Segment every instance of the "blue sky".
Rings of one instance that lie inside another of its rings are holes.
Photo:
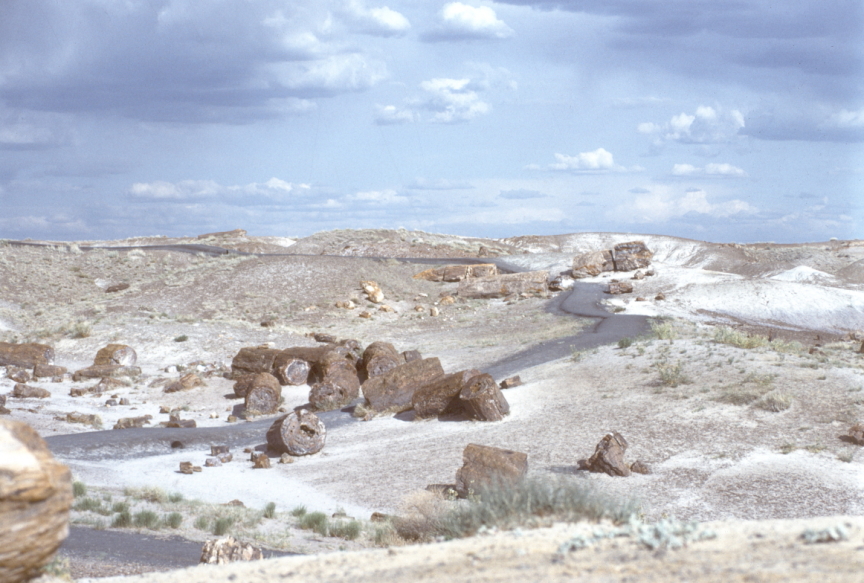
[[[1,0],[0,5],[0,237],[65,240],[117,238],[138,235],[189,235],[241,227],[256,235],[300,236],[335,228],[398,228],[493,237],[590,231],[623,231],[665,234],[715,241],[806,241],[864,237],[864,4],[858,0],[526,0],[449,2],[385,0]]]

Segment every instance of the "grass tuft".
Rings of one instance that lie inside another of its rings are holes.
[[[132,526],[133,522],[132,514],[127,510],[116,515],[112,521],[111,528],[128,528]]]
[[[262,515],[266,518],[271,519],[275,518],[276,514],[276,504],[273,502],[269,502],[265,507]]]
[[[234,524],[234,518],[230,517],[221,517],[215,520],[213,527],[212,532],[215,536],[222,536],[228,533],[231,528]]]
[[[158,516],[153,510],[143,510],[136,513],[133,517],[133,525],[140,528],[158,529],[160,521]]]
[[[329,520],[326,514],[322,512],[312,512],[303,515],[299,522],[299,527],[305,530],[311,530],[323,536],[328,536],[329,532]]]
[[[683,366],[680,360],[674,364],[669,363],[668,361],[662,360],[653,365],[658,372],[662,384],[671,387],[676,387],[681,384],[686,384],[690,382],[689,378],[683,373]]]
[[[183,516],[178,512],[172,512],[166,516],[165,520],[165,524],[169,527],[173,529],[179,528],[183,521]]]
[[[83,482],[79,481],[75,481],[72,485],[73,489],[73,496],[76,498],[86,495],[87,491],[87,487]]]
[[[307,512],[307,508],[303,505],[295,507],[291,510],[290,514],[295,517],[300,518],[304,516]]]
[[[754,406],[770,412],[781,412],[789,409],[792,403],[792,397],[784,393],[773,392],[765,395],[755,401]]]
[[[358,538],[362,531],[362,526],[360,522],[356,520],[351,520],[349,521],[335,521],[330,524],[329,532],[330,536],[343,538],[347,540],[354,540]]]
[[[651,320],[650,325],[653,334],[659,339],[663,339],[672,340],[676,338],[678,334],[671,321],[665,320]]]
[[[748,335],[728,327],[723,326],[716,329],[714,337],[714,341],[718,343],[725,344],[745,349],[751,349],[765,346],[769,343],[767,337],[756,335]]]
[[[619,349],[623,350],[631,346],[633,342],[633,340],[632,339],[628,337],[624,337],[619,340],[617,344]]]

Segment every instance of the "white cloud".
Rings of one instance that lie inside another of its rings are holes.
[[[376,106],[376,111],[374,119],[376,124],[381,125],[398,125],[415,121],[416,116],[414,112],[409,109],[400,109],[393,105],[381,106]]]
[[[747,172],[742,169],[727,163],[710,163],[703,167],[698,167],[688,164],[675,164],[671,172],[673,176],[680,176],[684,177],[691,176],[724,177],[732,177],[739,178],[748,176]]]
[[[844,109],[830,116],[826,124],[831,127],[840,128],[859,128],[864,127],[864,107],[856,111],[851,111]]]
[[[438,123],[455,123],[467,121],[491,111],[491,106],[480,98],[479,93],[473,89],[471,79],[466,78],[461,79],[435,78],[421,83],[421,87],[427,94],[420,107],[433,113],[430,121]]]
[[[700,189],[690,189],[682,194],[662,187],[656,187],[647,193],[641,193],[629,200],[626,204],[611,211],[610,216],[632,223],[660,223],[689,214],[705,215],[715,218],[724,218],[736,215],[749,215],[758,212],[756,208],[744,201],[737,199],[716,203],[709,202],[707,193]]]
[[[536,164],[528,165],[527,169],[539,170],[543,169],[550,170],[583,173],[597,173],[641,171],[642,167],[635,167],[628,169],[615,163],[612,154],[603,148],[599,148],[593,151],[580,153],[572,156],[555,152],[554,156],[557,161],[544,167]]]
[[[348,200],[372,203],[377,204],[399,204],[407,202],[408,198],[397,193],[397,191],[390,189],[385,190],[367,191],[361,191],[347,197]]]
[[[368,59],[362,55],[354,53],[331,56],[327,58],[300,64],[293,63],[284,67],[285,85],[297,91],[311,95],[332,95],[352,91],[361,91],[369,88],[387,77],[387,70],[383,62]]]
[[[443,7],[439,15],[439,27],[423,36],[428,40],[459,40],[482,39],[503,39],[511,36],[515,33],[508,25],[498,18],[494,10],[486,6],[480,6],[476,7],[459,2],[450,2]]]
[[[359,0],[348,0],[344,6],[343,13],[344,17],[360,31],[371,35],[387,37],[398,36],[403,36],[411,26],[407,18],[400,13],[386,6],[370,8],[366,7],[364,3]]]
[[[306,184],[294,184],[274,177],[263,183],[251,183],[244,185],[223,185],[211,180],[185,180],[174,183],[165,181],[156,181],[148,183],[134,183],[128,191],[134,198],[183,201],[192,199],[261,196],[273,199],[279,199],[290,193],[297,195],[304,195],[310,190],[310,186]]]
[[[637,125],[637,132],[645,134],[656,135],[658,142],[669,141],[674,141],[687,144],[702,144],[727,142],[733,139],[745,125],[744,117],[739,110],[732,110],[727,112],[708,106],[699,106],[693,114],[683,112],[674,116],[664,124],[658,124],[651,122],[644,122]]]

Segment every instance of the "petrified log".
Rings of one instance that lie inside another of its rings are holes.
[[[21,383],[16,383],[11,396],[18,398],[37,398],[41,399],[50,397],[51,393],[45,389],[28,385]]]
[[[360,370],[361,374],[365,374],[366,379],[378,376],[404,363],[404,359],[399,354],[391,343],[380,341],[370,343],[363,352]]]
[[[35,343],[30,343],[16,344],[4,342],[0,342],[0,366],[6,366],[10,365],[29,368],[33,368],[38,364],[52,364],[55,356],[53,348],[47,345]]]
[[[310,369],[310,365],[307,361],[283,352],[275,357],[273,364],[271,373],[275,376],[281,385],[290,385],[295,386],[305,384],[307,381]]]
[[[313,413],[304,409],[300,409],[276,420],[266,434],[268,446],[275,451],[296,456],[313,454],[319,451],[324,447],[326,439],[326,429],[323,422]]]
[[[128,429],[133,428],[143,428],[147,424],[151,423],[152,415],[145,415],[143,416],[124,418],[120,418],[113,427],[114,430]]]
[[[195,373],[188,373],[179,378],[179,380],[172,383],[164,388],[163,392],[168,393],[179,392],[188,390],[205,385],[204,381]]]
[[[526,475],[528,467],[527,462],[527,454],[510,450],[475,444],[468,444],[463,452],[463,466],[456,472],[456,490],[463,496],[468,494],[480,487],[498,487],[518,482]]]
[[[530,293],[546,293],[548,271],[533,271],[527,272],[501,275],[490,277],[474,278],[461,281],[458,288],[458,295],[463,298],[486,299],[506,297],[513,294]]]
[[[402,359],[405,363],[410,362],[416,360],[421,360],[423,355],[417,350],[410,350],[401,352]]]
[[[323,333],[313,333],[313,337],[317,342],[324,343],[336,343],[338,339],[334,335]]]
[[[94,365],[87,368],[76,371],[73,375],[73,381],[77,382],[84,379],[95,378],[138,377],[141,373],[141,369],[136,366],[106,365]]]
[[[578,255],[573,259],[572,268],[572,274],[574,278],[579,278],[599,275],[601,272],[612,271],[615,269],[612,252],[608,250],[594,251]]]
[[[442,376],[425,385],[418,388],[412,398],[412,406],[418,418],[434,417],[445,412],[455,412],[462,409],[462,403],[458,396],[473,376],[480,375],[480,371],[471,369]]]
[[[466,413],[473,418],[482,421],[501,421],[509,412],[509,404],[501,392],[499,387],[492,376],[484,373],[472,377],[460,392],[459,398]]]
[[[609,283],[605,292],[606,293],[615,295],[631,293],[633,292],[633,285],[628,282],[613,282],[615,281]]]
[[[39,569],[49,561],[68,534],[68,516],[73,497],[71,473],[67,467],[54,459],[45,443],[31,427],[20,421],[0,420],[0,519],[0,582],[15,583],[26,581],[38,575]]]
[[[232,370],[232,378],[236,379],[243,375],[251,373],[270,373],[273,369],[274,360],[281,351],[277,349],[258,347],[247,347],[241,348],[232,360],[231,368]]]
[[[251,454],[251,460],[253,463],[253,469],[267,469],[271,468],[270,460],[267,454],[262,452],[256,452]]]
[[[458,282],[469,278],[486,277],[498,275],[498,270],[496,264],[476,264],[474,265],[447,265],[426,270],[415,275],[414,279],[421,279],[439,282]]]
[[[93,365],[109,365],[132,366],[136,364],[137,360],[137,355],[134,349],[127,345],[117,344],[109,344],[98,351],[94,359]]]
[[[316,411],[327,411],[341,408],[349,404],[359,396],[360,384],[358,377],[351,364],[345,361],[352,369],[339,368],[327,375],[323,380],[312,385],[309,396],[309,402]]]
[[[215,238],[232,237],[244,237],[247,235],[247,231],[243,229],[239,228],[231,231],[217,232],[209,233],[196,236],[199,239]]]
[[[332,346],[330,349],[322,353],[318,359],[311,364],[307,382],[312,383],[316,383],[321,382],[331,375],[338,371],[342,371],[357,376],[358,374],[353,359],[348,356],[348,349],[343,346]]]
[[[396,413],[411,409],[414,391],[445,374],[438,358],[433,357],[409,362],[396,367],[381,375],[370,378],[363,383],[361,388],[370,408],[377,412],[391,411]]]
[[[195,420],[191,419],[181,419],[179,415],[169,415],[169,421],[160,423],[163,426],[167,428],[196,428],[197,424]]]
[[[105,288],[105,293],[114,293],[128,289],[131,284],[123,282],[125,283],[120,283],[111,285]]]
[[[271,414],[277,412],[281,395],[281,387],[277,379],[272,375],[268,373],[258,373],[251,379],[249,388],[245,395],[245,409],[249,412],[261,414]]]
[[[630,475],[631,471],[630,467],[624,462],[624,455],[628,445],[627,441],[617,432],[613,432],[603,437],[596,447],[595,452],[587,461],[584,465],[589,471],[596,472],[603,472],[611,476],[619,476],[626,477]]]
[[[261,549],[250,544],[237,541],[232,537],[229,536],[224,538],[213,540],[207,540],[203,546],[201,557],[199,563],[212,564],[225,564],[240,561],[250,561],[263,559],[263,553]]]
[[[25,369],[11,366],[6,366],[6,377],[18,383],[28,383],[31,379],[31,375],[29,371]]]
[[[615,271],[631,271],[637,269],[649,267],[653,253],[647,247],[643,241],[631,241],[629,242],[621,243],[614,246],[612,253]]]
[[[67,373],[66,367],[44,364],[37,364],[34,368],[33,376],[37,378],[56,377],[61,376]]]
[[[522,385],[522,381],[519,375],[516,375],[503,380],[499,384],[500,389],[507,389],[516,387]]]
[[[100,416],[93,414],[85,414],[77,412],[71,412],[66,414],[66,421],[70,423],[77,423],[94,426],[94,428],[98,428],[102,426],[102,421]]]

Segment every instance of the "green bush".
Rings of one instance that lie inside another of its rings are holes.
[[[659,339],[665,339],[672,340],[677,337],[677,333],[671,321],[653,320],[650,323],[652,333]]]
[[[217,519],[216,518],[212,531],[213,534],[217,536],[222,536],[228,533],[228,532],[234,523],[234,518],[228,517],[222,517]]]
[[[273,502],[269,502],[265,507],[263,514],[264,517],[270,519],[275,518],[276,512],[276,504]]]
[[[329,521],[327,515],[322,512],[312,512],[303,515],[299,523],[300,528],[307,530],[311,530],[323,536],[328,536],[329,528]]]
[[[175,492],[176,493],[173,493],[169,494],[168,499],[171,503],[176,503],[180,502],[184,500],[184,498],[183,494]]]
[[[127,512],[129,511],[129,503],[121,501],[119,502],[115,502],[112,507],[112,512],[118,513]]]
[[[114,518],[111,523],[112,528],[126,528],[131,527],[133,523],[133,518],[128,510],[118,513]]]
[[[291,510],[291,515],[298,518],[302,518],[307,512],[307,511],[306,507],[301,505],[296,507]]]
[[[102,506],[102,501],[91,497],[85,497],[77,501],[73,506],[73,510],[80,511],[90,511],[100,513],[104,510]]]
[[[750,349],[765,346],[769,343],[767,337],[756,335],[748,335],[728,327],[723,326],[715,330],[714,341],[720,343],[735,346],[739,348]]]
[[[209,530],[210,520],[207,516],[198,516],[194,523],[194,527],[199,530]]]
[[[133,522],[136,527],[153,529],[157,529],[159,525],[159,517],[154,511],[148,510],[144,510],[135,514],[133,518]]]
[[[73,496],[77,498],[78,497],[85,496],[87,492],[87,488],[85,484],[79,481],[75,481],[72,485],[73,489]]]
[[[165,520],[166,525],[174,529],[179,528],[183,521],[183,516],[177,512],[173,512],[168,514]]]
[[[789,395],[782,393],[769,393],[758,399],[753,405],[757,407],[770,412],[780,412],[789,409],[792,403],[792,399]]]
[[[181,335],[174,338],[175,343],[176,342],[183,342],[188,341],[188,336],[186,335]]]
[[[362,526],[360,522],[356,520],[352,520],[348,521],[337,521],[330,524],[329,532],[330,536],[339,537],[348,540],[355,540],[361,534]]]
[[[633,340],[632,339],[628,337],[624,337],[619,340],[617,345],[619,346],[617,347],[623,350],[631,346],[633,342]]]
[[[665,386],[676,387],[680,384],[687,384],[689,381],[688,377],[683,373],[683,364],[679,361],[674,365],[664,360],[656,363],[654,365],[658,372],[661,381]]]

